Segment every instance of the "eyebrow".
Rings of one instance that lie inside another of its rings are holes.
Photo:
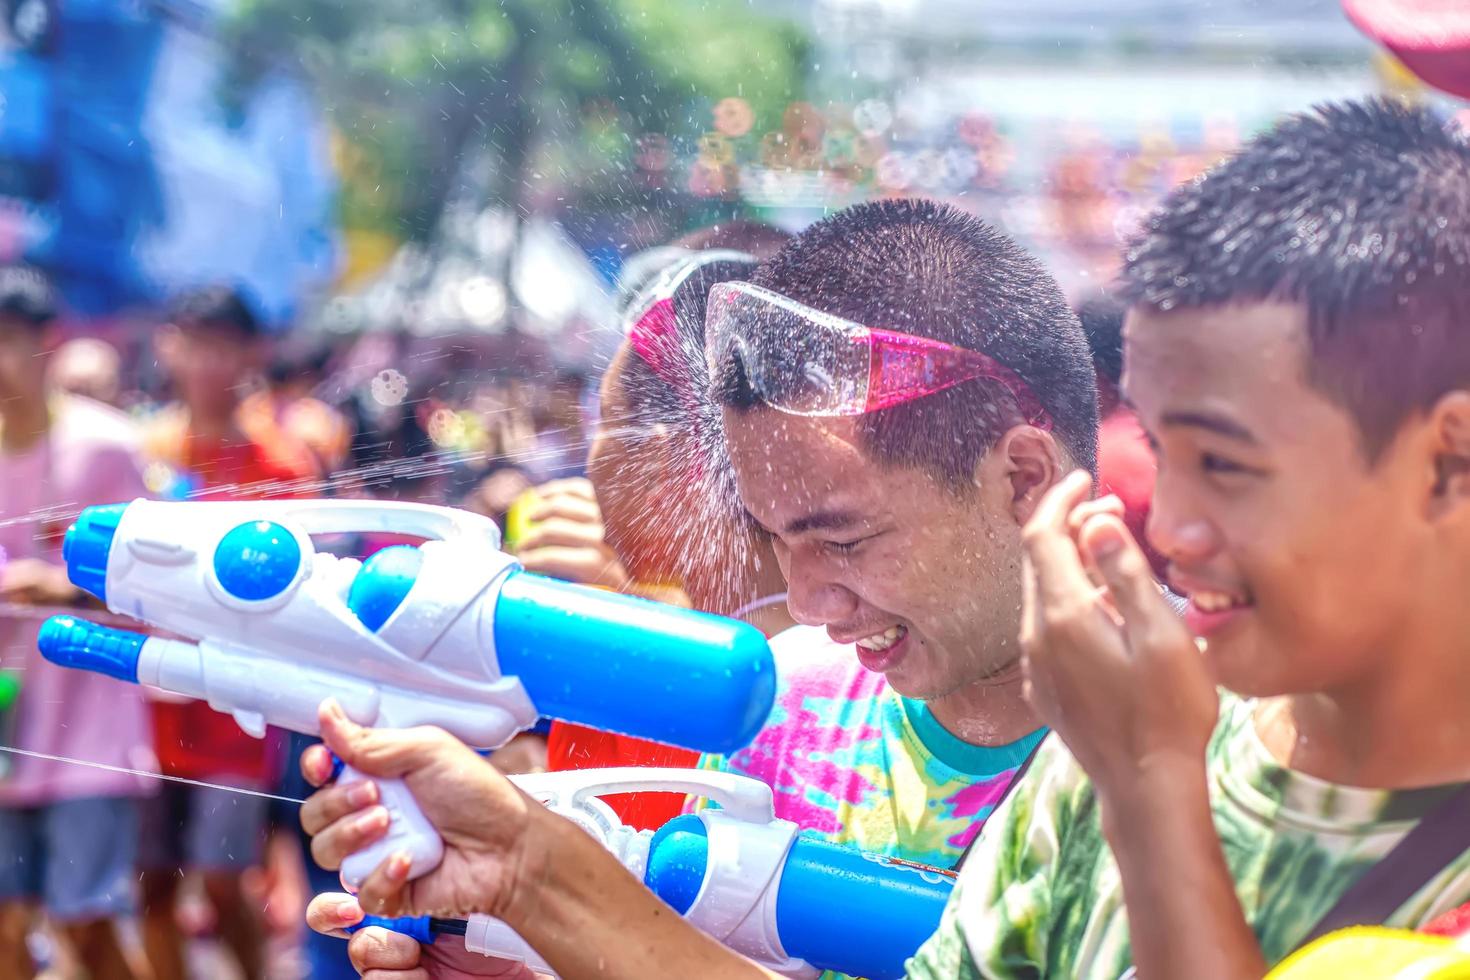
[[[1191,411],[1165,412],[1161,419],[1161,425],[1197,428],[1253,445],[1258,445],[1259,441],[1251,431],[1239,423],[1226,417],[1205,412]]]
[[[812,531],[827,530],[842,530],[850,527],[859,522],[858,516],[852,512],[838,511],[818,511],[787,523],[784,534],[797,535]]]

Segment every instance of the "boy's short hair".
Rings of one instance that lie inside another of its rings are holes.
[[[1127,306],[1120,300],[1108,294],[1099,292],[1086,298],[1077,305],[1076,312],[1089,346],[1097,374],[1115,386],[1120,384],[1123,367],[1123,347],[1122,332]]]
[[[717,283],[748,279],[758,264],[754,257],[724,251],[717,259],[713,254],[701,260],[698,253],[691,253],[669,269],[673,271],[686,265],[698,264],[672,293],[675,332],[663,344],[668,356],[678,360],[687,383],[677,390],[668,380],[658,375],[642,357],[634,354],[622,361],[622,382],[634,424],[662,424],[678,429],[695,425],[708,402],[709,376],[705,352],[705,315],[710,289]],[[635,302],[629,315],[636,315],[641,303]]]
[[[263,327],[252,310],[249,302],[240,290],[230,286],[216,285],[189,291],[178,296],[171,306],[170,319],[177,326],[213,325],[233,328],[247,338],[258,338],[263,332]]]
[[[1056,282],[1032,255],[979,219],[945,204],[918,199],[881,201],[850,207],[812,226],[757,270],[751,281],[812,308],[875,328],[893,329],[984,353],[1014,371],[1032,390],[1053,421],[1053,434],[1075,464],[1095,472],[1098,428],[1096,378],[1086,341]],[[930,470],[955,489],[971,485],[976,465],[1014,422],[1011,396],[993,382],[978,379],[858,418],[865,450],[878,462]],[[734,355],[716,368],[715,395],[722,404],[738,409],[761,404]]]
[[[21,320],[33,327],[39,329],[51,323],[57,317],[57,297],[51,281],[41,270],[25,264],[0,265],[0,316]]]
[[[1382,99],[1322,105],[1309,113],[1290,117],[1201,178],[1171,193],[1126,253],[1123,283],[1129,303],[1157,311],[1276,301],[1300,304],[1306,309],[1306,381],[1343,407],[1357,424],[1366,458],[1373,461],[1411,415],[1430,407],[1447,392],[1470,385],[1470,150],[1461,134],[1426,109]]]

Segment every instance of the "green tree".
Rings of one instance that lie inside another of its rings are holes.
[[[807,43],[793,25],[756,14],[739,0],[242,0],[228,31],[240,85],[279,66],[304,69],[313,80],[331,120],[345,141],[342,213],[346,227],[384,231],[409,241],[430,239],[447,202],[463,194],[517,208],[525,206],[526,186],[551,179],[572,187],[597,187],[594,197],[613,207],[621,186],[634,174],[640,136],[659,133],[687,145],[711,127],[710,108],[717,99],[738,95],[752,107],[758,126],[779,127],[782,109],[800,91]]]

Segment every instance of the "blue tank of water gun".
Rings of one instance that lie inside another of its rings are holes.
[[[415,504],[366,501],[138,502],[86,509],[66,536],[65,558],[71,580],[119,612],[186,639],[180,641],[109,629],[71,617],[52,618],[41,631],[40,648],[48,659],[202,699],[235,717],[246,731],[260,736],[268,725],[314,734],[320,701],[334,696],[355,721],[384,728],[437,724],[476,748],[494,748],[544,715],[705,751],[729,752],[747,743],[764,723],[774,696],[774,665],[763,635],[746,624],[529,574],[502,550],[494,522],[467,512]],[[411,874],[422,874],[438,862],[443,845],[401,785],[379,781],[394,820],[387,838],[343,867],[348,881],[359,881],[394,849],[414,854]],[[317,551],[312,536],[388,531],[426,539],[422,546],[385,549],[363,563]]]
[[[953,873],[865,853],[799,834],[794,823],[773,818],[769,786],[733,773],[648,769],[609,769],[512,777],[526,792],[576,822],[606,846],[660,898],[702,931],[769,969],[791,977],[812,977],[825,970],[879,980],[903,977],[905,963],[936,929],[954,882]],[[445,935],[461,936],[468,951],[524,962],[537,971],[554,974],[552,967],[505,924],[480,914],[462,920],[418,918],[388,919],[367,918],[362,924],[385,926],[427,943]],[[721,806],[677,818],[656,831],[637,833],[621,824],[596,796],[634,791],[674,791],[706,796]]]

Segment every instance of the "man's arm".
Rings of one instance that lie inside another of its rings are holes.
[[[392,854],[364,880],[356,899],[369,914],[461,916],[482,911],[509,924],[564,977],[592,976],[633,980],[685,980],[689,975],[724,980],[771,980],[775,977],[699,932],[643,886],[607,849],[570,821],[533,801],[466,746],[439,729],[380,730],[357,727],[334,702],[325,704],[319,717],[325,746],[313,746],[302,755],[302,772],[314,786],[329,781],[334,766],[328,750],[366,777],[404,779],[422,811],[442,836],[445,853],[437,868],[410,882],[407,877],[410,864],[407,854]],[[364,781],[333,785],[314,794],[301,807],[302,824],[312,836],[312,856],[329,870],[385,834],[389,818],[374,782]]]
[[[1267,968],[1255,936],[1247,924],[1214,827],[1203,769],[1191,772],[1163,773],[1141,780],[1122,800],[1101,800],[1105,834],[1118,864],[1128,913],[1131,944],[1137,975],[1144,980],[1187,976],[1203,980],[1260,980]]]

